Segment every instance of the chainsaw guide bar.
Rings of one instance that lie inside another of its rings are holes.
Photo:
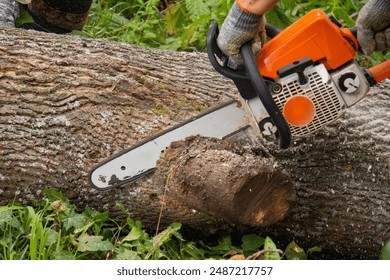
[[[231,100],[219,106],[206,111],[202,114],[195,117],[185,122],[164,131],[150,138],[135,145],[129,149],[115,155],[94,168],[90,173],[90,182],[96,189],[103,190],[131,183],[151,172],[155,169],[157,160],[159,159],[160,155],[172,142],[185,139],[187,137],[197,135],[225,139],[231,137],[250,126],[245,112],[239,101]]]

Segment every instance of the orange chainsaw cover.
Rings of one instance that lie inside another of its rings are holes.
[[[358,47],[356,39],[348,29],[339,27],[329,19],[327,15],[321,10],[312,10],[280,33],[270,41],[266,43],[256,58],[256,61],[261,74],[265,77],[276,79],[278,77],[277,70],[296,61],[306,57],[310,58],[315,62],[323,63],[328,70],[336,69],[345,63],[353,59],[356,54],[356,50],[353,46]]]

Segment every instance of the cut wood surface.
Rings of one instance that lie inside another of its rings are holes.
[[[127,208],[134,219],[140,219],[150,228],[156,227],[162,206],[162,224],[178,221],[188,228],[202,229],[206,232],[246,225],[281,239],[294,240],[305,246],[317,245],[347,257],[376,258],[382,246],[390,237],[390,83],[387,81],[373,88],[365,99],[346,113],[341,119],[312,136],[296,139],[292,148],[282,151],[273,143],[259,142],[248,147],[197,138],[179,143],[169,149],[160,161],[157,172],[134,184],[105,192],[96,191],[88,184],[88,171],[95,165],[112,155],[167,128],[237,95],[234,84],[214,71],[208,61],[206,54],[164,51],[101,40],[94,40],[14,29],[0,29],[0,205],[15,201],[26,203],[31,199],[41,198],[45,188],[57,188],[80,207],[88,206],[115,214],[120,213],[114,204],[119,201]],[[176,156],[187,150],[180,147],[191,147],[187,160]],[[214,167],[213,172],[206,172],[208,164]],[[225,182],[215,181],[218,176],[226,178]]]

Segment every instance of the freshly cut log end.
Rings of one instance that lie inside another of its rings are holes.
[[[245,224],[257,226],[268,226],[276,223],[285,217],[294,203],[296,195],[290,177],[280,169],[270,174],[265,174],[266,171],[262,170],[261,174],[252,178],[242,186],[240,191],[235,196],[233,209],[240,215],[240,219]]]
[[[265,227],[274,224],[284,218],[288,212],[295,199],[295,191],[291,179],[284,171],[276,167],[272,159],[260,158],[252,154],[247,150],[239,145],[220,140],[196,137],[191,137],[185,140],[174,142],[162,155],[158,164],[158,173],[167,175],[167,184],[170,198],[175,197],[177,201],[181,201],[183,205],[235,224]]]

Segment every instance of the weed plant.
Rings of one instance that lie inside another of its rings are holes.
[[[110,218],[108,212],[100,212],[87,208],[81,212],[61,193],[53,189],[45,191],[46,198],[40,201],[35,201],[33,206],[25,206],[14,203],[4,206],[0,206],[0,260],[51,260],[59,259],[63,260],[98,259],[143,260],[151,260],[167,259],[172,260],[248,258],[257,259],[306,259],[308,254],[321,250],[317,247],[311,248],[306,252],[294,242],[290,243],[284,251],[280,250],[269,237],[263,237],[257,234],[243,235],[241,244],[233,245],[230,236],[223,237],[216,244],[207,244],[202,241],[186,241],[180,232],[181,227],[180,223],[174,223],[154,236],[150,236],[143,228],[140,221],[134,221],[120,204],[116,206],[123,212],[125,218]]]
[[[81,35],[93,38],[105,38],[122,42],[157,48],[182,51],[206,51],[206,37],[210,22],[216,20],[222,24],[235,0],[97,0],[93,5],[88,22]],[[280,28],[286,27],[312,9],[321,9],[329,14],[333,14],[344,26],[349,27],[355,26],[355,22],[359,11],[366,0],[339,0],[325,1],[303,0],[283,0],[267,14],[267,21]],[[365,67],[372,65],[389,58],[390,52],[375,53],[368,57],[360,56],[359,60]]]

